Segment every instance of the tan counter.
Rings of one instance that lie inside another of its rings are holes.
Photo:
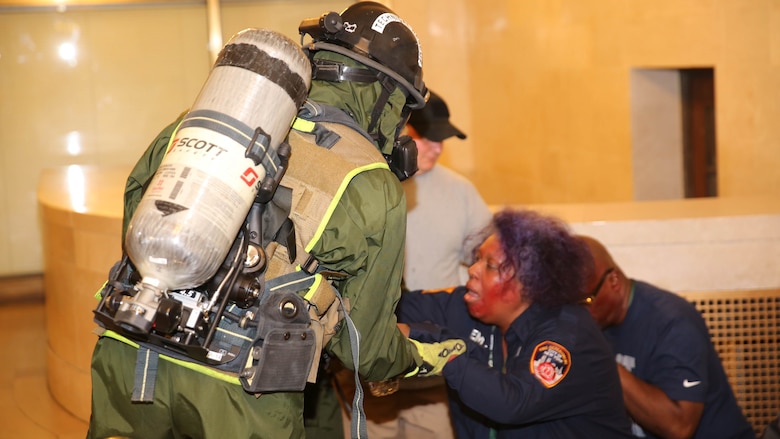
[[[121,221],[123,208],[122,200],[126,178],[130,171],[130,167],[100,167],[73,166],[65,168],[43,170],[39,181],[38,198],[44,253],[44,274],[45,304],[48,340],[47,360],[49,389],[54,399],[75,416],[85,421],[89,420],[91,395],[90,360],[96,336],[91,333],[95,327],[91,312],[97,303],[94,295],[104,282],[111,267],[121,256]]]

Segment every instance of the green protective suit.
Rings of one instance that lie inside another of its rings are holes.
[[[109,337],[100,337],[95,348],[92,363],[93,398],[89,438],[116,436],[151,438],[186,437],[296,438],[305,436],[303,417],[303,391],[265,394],[258,397],[248,394],[235,381],[224,379],[217,373],[204,374],[183,364],[160,358],[153,404],[131,404],[137,350],[135,346]],[[350,305],[350,316],[360,334],[360,362],[358,369],[362,377],[371,382],[403,375],[415,366],[414,348],[396,327],[395,307],[399,299],[402,274],[406,211],[404,193],[397,178],[387,169],[372,169],[358,174],[349,182],[321,236],[310,252],[327,269],[348,275],[333,284]],[[126,187],[123,235],[148,183],[160,163],[179,120],[164,129],[150,145],[129,176]],[[348,366],[352,365],[350,342],[346,324],[342,326],[326,346],[326,350]],[[367,147],[376,147],[366,140]]]

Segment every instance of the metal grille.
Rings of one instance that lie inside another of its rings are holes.
[[[756,291],[685,293],[680,295],[690,300],[702,314],[709,328],[712,340],[721,360],[737,400],[745,415],[758,435],[762,434],[766,426],[780,413],[780,318],[780,290],[762,290]]]

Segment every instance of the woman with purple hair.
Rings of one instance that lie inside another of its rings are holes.
[[[400,325],[412,339],[452,346],[453,338],[466,341],[466,354],[451,357],[441,371],[447,382],[453,424],[458,438],[631,438],[630,427],[611,350],[587,310],[578,303],[585,294],[585,282],[593,263],[584,244],[572,235],[566,225],[557,219],[526,210],[505,210],[496,214],[483,235],[465,286],[444,290],[411,292],[403,295],[397,310]]]

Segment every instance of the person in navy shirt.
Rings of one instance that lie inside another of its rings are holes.
[[[628,278],[614,260],[603,244],[591,237],[579,236],[588,245],[594,260],[594,267],[589,284],[591,292],[585,301],[596,322],[600,325],[615,354],[627,409],[634,422],[633,431],[635,436],[648,438],[755,439],[756,435],[737,403],[703,318],[697,309],[682,297],[644,282]]]
[[[414,339],[426,342],[460,339],[466,342],[466,352],[451,359],[441,370],[447,384],[453,425],[458,438],[601,438],[631,438],[630,427],[611,350],[586,308],[578,303],[585,294],[584,282],[592,264],[585,245],[574,237],[560,220],[527,210],[505,210],[495,215],[468,271],[469,278],[465,286],[435,291],[416,291],[403,294],[397,310],[400,326]]]

